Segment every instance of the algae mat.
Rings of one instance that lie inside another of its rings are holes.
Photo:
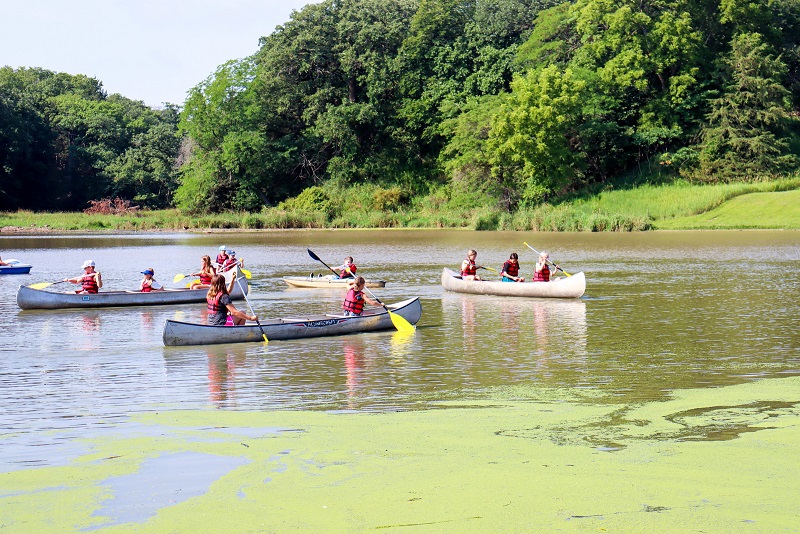
[[[281,532],[292,531],[319,532],[534,532],[566,531],[659,532],[797,531],[800,496],[800,377],[762,380],[724,388],[674,391],[668,401],[621,405],[592,391],[519,388],[485,391],[471,403],[447,403],[428,411],[382,413],[169,411],[138,414],[105,433],[81,438],[74,457],[64,464],[0,473],[0,529],[9,532]]]

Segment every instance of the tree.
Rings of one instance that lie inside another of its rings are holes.
[[[512,83],[513,93],[500,107],[490,132],[489,141],[490,160],[493,174],[508,187],[518,191],[520,203],[524,206],[532,206],[569,186],[578,173],[581,166],[581,156],[570,147],[570,140],[576,133],[575,129],[579,121],[581,94],[585,87],[585,82],[575,78],[571,70],[562,71],[557,67],[551,65],[539,71],[534,71]]]
[[[791,120],[790,92],[782,85],[781,80],[787,70],[780,57],[775,57],[759,33],[743,33],[733,38],[730,54],[725,63],[729,72],[729,78],[722,96],[711,101],[712,108],[702,134],[698,176],[706,180],[721,181],[740,179],[775,173],[798,167],[798,156],[789,153],[788,137]]]

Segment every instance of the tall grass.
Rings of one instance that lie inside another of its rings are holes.
[[[332,190],[324,209],[315,210],[314,206],[269,208],[259,212],[236,212],[191,216],[176,210],[142,211],[119,215],[107,215],[76,213],[37,213],[26,211],[0,213],[0,229],[32,231],[43,229],[74,231],[99,231],[241,229],[334,228],[466,228],[480,230],[569,231],[642,231],[656,227],[658,222],[699,214],[717,207],[726,201],[746,193],[783,191],[800,189],[800,176],[796,175],[781,180],[766,182],[697,185],[681,182],[665,185],[643,185],[629,189],[607,190],[594,195],[554,204],[543,204],[534,208],[510,213],[499,208],[492,197],[475,195],[448,195],[437,189],[426,197],[406,198],[394,189],[383,189],[377,186],[361,186]],[[753,227],[744,219],[740,227]]]

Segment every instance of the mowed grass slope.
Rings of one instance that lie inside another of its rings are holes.
[[[654,221],[655,229],[738,229],[749,228],[772,229],[800,229],[800,190],[763,193],[751,193],[739,196],[725,202],[716,208],[696,215],[677,217]]]

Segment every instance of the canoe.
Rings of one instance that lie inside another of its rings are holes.
[[[348,288],[349,286],[346,279],[335,278],[331,275],[323,276],[312,276],[307,277],[297,276],[291,276],[283,277],[283,281],[291,287],[300,288]],[[367,280],[365,285],[366,287],[375,288],[385,287],[386,282],[382,280]]]
[[[32,269],[32,265],[22,263],[18,260],[14,259],[5,260],[9,265],[0,266],[0,275],[7,274],[29,274],[31,269]]]
[[[17,304],[22,310],[41,309],[87,308],[162,305],[172,305],[201,302],[205,302],[207,290],[194,290],[186,288],[174,289],[166,289],[162,291],[141,292],[136,290],[116,291],[101,291],[96,294],[81,294],[40,290],[25,286],[20,286],[17,293]],[[243,299],[248,289],[248,284],[246,278],[237,267],[237,281],[231,294],[232,300]],[[234,270],[224,274],[228,284]]]
[[[445,290],[462,293],[504,296],[550,298],[579,298],[585,293],[586,285],[585,276],[583,272],[576,273],[569,277],[561,277],[549,282],[529,282],[467,281],[462,280],[460,274],[444,267],[442,274],[441,283]]]
[[[261,326],[270,341],[341,335],[382,330],[394,329],[390,316],[383,308],[375,308],[364,311],[363,315],[358,317],[329,314],[284,318],[261,321]],[[239,326],[217,326],[166,320],[163,332],[163,341],[166,346],[200,345],[264,341],[258,324],[250,324]],[[389,306],[392,312],[403,317],[412,324],[417,323],[421,316],[421,306],[418,296]]]

